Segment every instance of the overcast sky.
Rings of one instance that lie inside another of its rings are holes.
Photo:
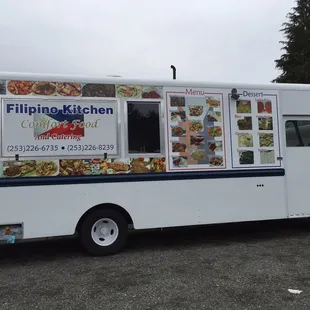
[[[126,77],[163,79],[171,79],[172,75],[170,64],[177,66],[177,78],[184,80],[267,83],[278,75],[274,67],[274,60],[281,55],[279,40],[283,38],[279,30],[286,19],[286,15],[294,5],[294,0],[156,0],[152,1],[142,0],[100,0],[6,1],[2,0],[0,8],[1,12],[0,26],[0,71],[10,71],[101,76],[116,74]]]

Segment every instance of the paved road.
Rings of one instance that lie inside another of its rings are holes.
[[[144,309],[222,309],[226,310],[261,309],[310,309],[310,223],[302,221],[282,222],[273,222],[223,225],[210,227],[140,233],[131,235],[126,250],[117,256],[97,258],[91,257],[81,251],[79,242],[72,239],[0,246],[0,309],[49,309],[84,309]],[[299,296],[288,292],[288,288],[303,290]]]

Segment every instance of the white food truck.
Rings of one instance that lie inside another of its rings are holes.
[[[131,80],[119,78],[97,78],[1,73],[0,78],[1,121],[0,204],[0,239],[7,242],[78,234],[86,250],[93,255],[117,254],[125,244],[129,228],[146,229],[233,222],[304,217],[310,217],[307,195],[310,177],[310,86],[271,84],[264,85],[218,84],[198,82]]]

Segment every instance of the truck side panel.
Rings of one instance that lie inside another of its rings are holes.
[[[24,223],[24,238],[34,238],[67,235],[73,234],[80,217],[91,207],[104,203],[114,203],[124,208],[131,215],[135,229],[193,225],[202,224],[286,218],[284,176],[277,177],[212,179],[138,182],[120,183],[62,185],[44,186],[2,187],[0,191],[2,203],[0,224],[13,223]]]

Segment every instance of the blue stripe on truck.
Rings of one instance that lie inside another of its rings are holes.
[[[209,171],[191,172],[178,172],[158,173],[136,174],[107,175],[91,176],[67,176],[45,177],[10,178],[0,178],[0,187],[25,186],[37,186],[60,185],[82,184],[95,183],[107,183],[130,182],[155,181],[191,180],[198,179],[210,179],[233,178],[269,177],[285,176],[285,170],[281,168],[282,169],[264,169],[242,170]]]

